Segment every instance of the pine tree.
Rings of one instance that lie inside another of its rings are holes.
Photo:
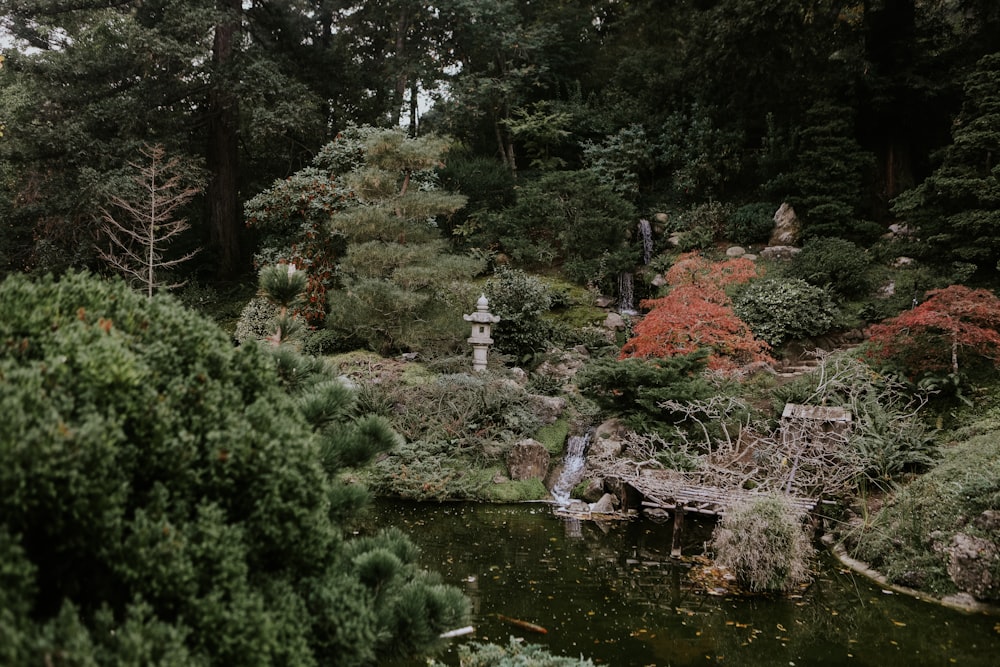
[[[892,210],[906,223],[916,229],[925,242],[927,258],[932,261],[958,261],[974,263],[980,270],[992,270],[1000,259],[1000,53],[983,57],[965,83],[965,102],[953,129],[953,143],[944,150],[942,163],[925,181],[915,188],[904,193],[894,201]]]

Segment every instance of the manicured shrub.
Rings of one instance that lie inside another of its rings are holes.
[[[489,302],[490,312],[501,318],[492,331],[496,351],[510,355],[519,361],[529,358],[534,353],[543,350],[551,335],[552,327],[543,317],[551,305],[551,291],[546,284],[539,279],[520,270],[501,265],[486,283],[483,291]]]
[[[12,276],[0,285],[0,378],[0,409],[5,421],[0,440],[0,663],[42,664],[55,655],[65,664],[134,664],[141,654],[175,665],[298,664],[366,665],[437,644],[439,633],[462,623],[465,606],[460,594],[420,569],[407,539],[395,532],[364,543],[348,541],[343,529],[365,501],[365,492],[338,480],[342,466],[361,464],[399,439],[382,420],[357,414],[352,394],[319,363],[282,346],[278,357],[261,344],[235,345],[215,325],[163,295],[147,300],[120,282],[107,283],[87,275],[69,274],[58,281]],[[379,568],[369,566],[386,549],[396,555]]]
[[[825,289],[812,285],[800,279],[766,278],[751,284],[733,299],[733,309],[737,316],[750,327],[756,337],[774,347],[789,341],[828,333],[837,320],[838,308]]]
[[[763,202],[744,205],[733,211],[726,221],[725,234],[728,239],[738,244],[747,245],[767,242],[774,227],[774,214],[776,207],[772,204]]]
[[[813,285],[829,288],[834,293],[843,297],[853,297],[865,295],[870,286],[868,273],[871,262],[865,251],[850,241],[832,237],[820,237],[811,239],[805,243],[800,253],[795,256],[788,267],[786,273],[789,277],[800,278]]]
[[[740,584],[755,593],[787,591],[809,579],[808,563],[812,550],[809,538],[798,516],[782,496],[772,496],[739,504],[729,509],[722,517],[713,533],[712,544],[716,561],[731,570]]]

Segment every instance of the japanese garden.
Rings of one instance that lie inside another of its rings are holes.
[[[991,0],[678,0],[674,1],[352,0],[0,0],[0,665],[437,665],[485,666],[930,664],[991,665],[1000,647],[1000,6]]]

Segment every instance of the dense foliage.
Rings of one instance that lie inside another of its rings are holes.
[[[984,359],[996,365],[1000,359],[1000,299],[987,290],[954,285],[944,289],[928,291],[928,299],[914,308],[869,329],[868,335],[873,347],[873,355],[887,361],[918,379],[925,373],[948,372],[955,376]]]
[[[72,273],[59,281],[9,277],[1,286],[0,400],[7,423],[0,438],[0,577],[0,661],[6,664],[131,664],[148,660],[171,665],[289,664],[372,664],[386,656],[408,654],[433,646],[439,633],[460,623],[466,606],[461,594],[417,567],[415,550],[402,534],[391,532],[362,541],[345,539],[344,530],[363,502],[365,492],[338,481],[335,473],[395,444],[398,438],[382,420],[357,413],[352,394],[319,363],[283,349],[278,357],[253,344],[235,348],[217,328],[167,298],[144,299],[121,284]]]
[[[806,338],[827,333],[837,320],[838,309],[825,288],[814,286],[801,279],[764,278],[749,285],[734,298],[733,307],[735,314],[748,325],[754,336],[775,348],[791,340]]]

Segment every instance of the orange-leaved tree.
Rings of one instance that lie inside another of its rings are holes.
[[[770,362],[769,347],[765,342],[755,339],[749,327],[733,311],[725,289],[727,285],[744,283],[760,275],[752,261],[740,258],[713,263],[694,252],[679,257],[664,278],[672,288],[666,296],[644,301],[639,305],[650,312],[634,327],[634,335],[622,348],[621,357],[667,357],[692,353],[703,348],[709,349],[708,366],[712,370],[729,371],[754,362]]]
[[[911,377],[942,371],[949,371],[957,377],[961,365],[984,359],[990,360],[995,365],[1000,364],[1000,298],[986,289],[972,289],[958,284],[928,292],[928,299],[912,309],[869,328],[866,333],[872,345],[871,355],[900,365]]]

